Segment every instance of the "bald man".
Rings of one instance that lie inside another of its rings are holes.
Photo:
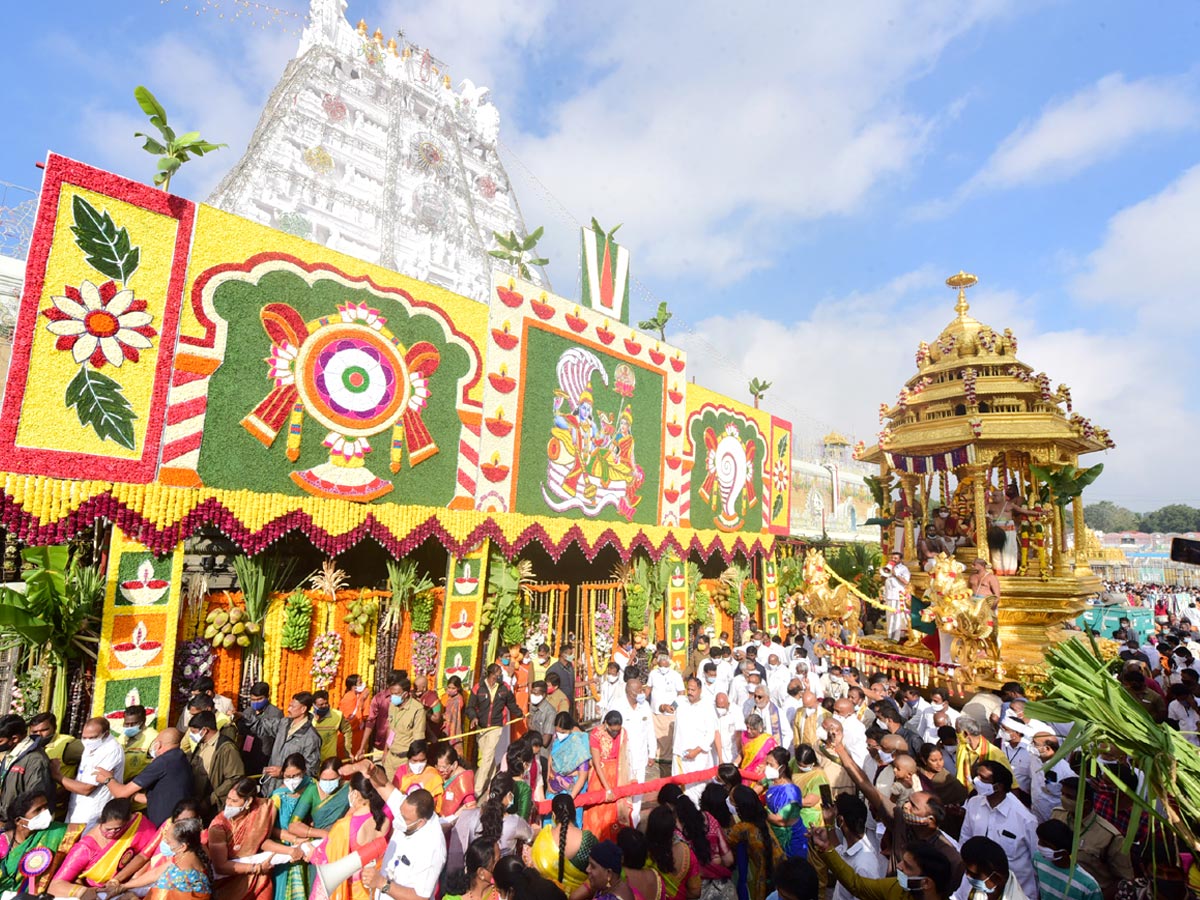
[[[866,728],[856,715],[854,702],[848,698],[841,698],[834,703],[834,718],[842,724],[842,742],[856,764],[861,767],[865,764],[868,753],[866,738]]]
[[[801,707],[796,710],[793,729],[797,746],[801,744],[808,744],[815,748],[818,742],[817,731],[820,726],[823,716],[817,695],[811,691],[806,691],[801,694]]]
[[[167,728],[158,734],[149,747],[148,754],[151,758],[149,764],[128,783],[123,783],[110,771],[97,768],[96,773],[99,782],[116,798],[131,797],[147,805],[146,816],[158,827],[170,816],[179,801],[192,795],[192,771],[189,761],[180,748],[182,733],[174,728]]]

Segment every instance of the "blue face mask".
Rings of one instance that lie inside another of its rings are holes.
[[[330,711],[330,707],[318,708],[314,707],[314,712],[317,717],[322,719],[328,715]]]
[[[903,889],[914,893],[923,891],[925,878],[922,876],[910,876],[906,873],[898,869],[896,873],[897,880]]]
[[[974,890],[985,892],[990,890],[987,885],[987,879],[973,878],[967,875],[966,879],[970,887]]]
[[[159,845],[159,854],[164,857],[173,857],[175,854],[175,849],[169,846],[165,840],[162,840]]]
[[[123,734],[128,738],[133,738],[142,730],[140,726],[126,726],[123,730]]]
[[[251,707],[256,711],[260,711],[264,709],[268,704],[268,700],[264,698],[260,700],[251,700]]]
[[[393,706],[399,706],[403,703],[403,699],[402,695],[391,695],[390,701]]]

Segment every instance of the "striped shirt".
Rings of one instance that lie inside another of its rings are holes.
[[[1035,870],[1040,896],[1044,900],[1102,900],[1102,892],[1095,878],[1079,865],[1072,872],[1070,868],[1060,868],[1037,852],[1034,859]]]

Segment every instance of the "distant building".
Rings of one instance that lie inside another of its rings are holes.
[[[491,270],[498,264],[487,252],[495,247],[492,231],[526,236],[521,210],[497,151],[499,114],[486,89],[463,79],[455,91],[445,63],[407,40],[386,39],[378,27],[372,34],[362,20],[355,29],[345,18],[345,0],[313,0],[297,53],[273,90],[243,157],[222,180],[208,201],[215,206],[480,301],[489,298]],[[532,281],[545,283],[543,273],[534,270]]]
[[[863,522],[877,514],[874,500],[864,480],[864,476],[875,473],[876,468],[854,460],[849,439],[835,431],[824,436],[819,446],[806,451],[799,447],[793,455],[792,468],[793,491],[792,498],[791,531],[796,537],[820,537],[824,534],[836,541],[879,541],[879,526],[865,526]]]

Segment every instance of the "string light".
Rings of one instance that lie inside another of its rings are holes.
[[[307,13],[250,0],[188,0],[177,5],[184,11],[191,12],[198,17],[202,15],[214,15],[217,19],[231,22],[240,21],[253,28],[272,29],[298,37],[309,20]],[[165,5],[172,0],[160,0],[160,5]]]

